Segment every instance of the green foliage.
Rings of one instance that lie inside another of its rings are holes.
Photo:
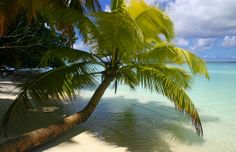
[[[14,67],[37,67],[39,64],[42,58],[49,48],[61,48],[70,46],[69,45],[67,37],[54,32],[53,30],[46,27],[45,23],[43,18],[37,20],[37,22],[33,22],[30,24],[28,24],[23,12],[19,14],[19,18],[13,23],[9,24],[5,35],[0,38],[0,65],[6,65]],[[59,60],[56,60],[48,65],[55,66],[59,66],[63,65],[63,62]]]
[[[58,59],[69,62],[69,63],[74,62],[84,61],[87,62],[95,62],[96,60],[92,54],[87,52],[73,49],[69,48],[58,48],[56,49],[48,50],[44,57],[41,61],[41,65],[44,66],[48,66],[50,63],[50,61],[56,60]]]
[[[85,0],[81,1],[75,0],[25,0],[2,0],[0,6],[0,35],[5,35],[6,29],[7,31],[7,27],[12,21],[14,22],[20,12],[22,11],[26,12],[26,17],[29,23],[38,19],[39,16],[42,16],[48,19],[51,25],[55,25],[55,22],[59,31],[60,30],[61,30],[68,34],[69,34],[74,30],[69,28],[74,27],[69,23],[64,22],[59,18],[65,18],[62,16],[66,15],[71,14],[70,12],[77,12],[81,14],[82,15],[91,12],[100,11],[101,7],[98,0]]]
[[[126,9],[126,1],[124,0],[112,0],[111,3],[111,10],[114,11],[119,10],[120,11]]]
[[[40,103],[44,101],[49,102],[53,100],[65,101],[65,99],[73,97],[75,89],[86,88],[93,88],[95,86],[95,81],[99,76],[101,79],[108,78],[115,81],[115,92],[118,84],[125,84],[134,89],[139,86],[154,92],[160,93],[169,98],[174,104],[177,110],[190,117],[199,135],[203,134],[201,122],[196,108],[190,98],[186,93],[186,89],[190,88],[192,75],[199,74],[209,77],[207,71],[205,62],[194,54],[182,49],[178,48],[171,44],[171,41],[174,36],[173,25],[168,17],[156,7],[149,6],[142,0],[136,1],[132,0],[128,6],[124,0],[113,0],[111,4],[113,12],[104,12],[94,13],[90,16],[86,16],[85,22],[80,24],[85,41],[91,48],[90,53],[81,52],[80,50],[70,49],[56,49],[49,52],[46,56],[43,61],[45,63],[52,58],[66,59],[68,64],[43,74],[39,77],[23,86],[20,93],[14,103],[5,115],[2,125],[4,129],[2,131],[8,134],[12,131],[5,131],[12,127],[15,122],[23,121],[22,116],[20,117],[14,114],[22,111],[25,107],[25,112],[32,108],[40,107]],[[180,64],[184,64],[188,65],[192,72],[190,73],[180,66]],[[102,66],[102,71],[92,68],[99,65]],[[161,35],[165,36],[165,40],[161,39]],[[29,106],[28,107],[23,105],[35,105],[35,107]],[[85,25],[88,25],[86,30]]]
[[[178,48],[171,44],[166,43],[162,43],[147,49],[143,54],[138,55],[137,60],[142,63],[142,62],[147,63],[147,62],[151,64],[156,63],[172,63],[180,65],[183,64],[187,64],[193,73],[194,74],[198,74],[203,75],[207,78],[209,78],[208,72],[207,71],[206,64],[204,60],[198,57],[194,54],[190,52],[180,48]]]
[[[129,7],[127,8],[129,12],[129,13],[135,20],[139,27],[142,31],[146,41],[150,43],[151,42],[160,42],[161,40],[159,36],[158,38],[158,34],[160,36],[161,34],[164,35],[167,40],[167,41],[171,41],[174,36],[174,29],[173,24],[169,17],[163,12],[159,9],[155,7],[147,5],[144,1],[145,0],[131,0]]]
[[[112,12],[110,13],[96,13],[95,20],[96,27],[99,32],[98,34],[93,36],[97,39],[97,43],[94,43],[93,48],[98,51],[96,52],[99,54],[108,54],[112,53],[114,56],[116,49],[118,50],[120,54],[132,54],[143,47],[143,36],[142,32],[134,20],[129,15],[129,14],[117,12]],[[131,34],[126,34],[129,33]]]
[[[93,12],[100,11],[101,7],[98,0],[86,0],[82,1],[72,0],[71,1],[65,0],[34,0],[30,1],[26,0],[3,0],[0,4],[0,66],[5,65],[16,67],[36,67],[48,49],[71,47],[75,41],[76,28],[86,40],[86,33],[88,33],[88,26],[90,21],[87,17],[86,14]],[[63,61],[57,59],[52,63],[49,66],[57,67],[63,65]]]

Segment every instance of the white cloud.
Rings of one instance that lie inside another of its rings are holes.
[[[225,35],[224,40],[222,44],[222,46],[227,47],[236,47],[236,36],[231,36],[233,37],[227,36],[226,37]]]
[[[202,50],[211,48],[213,46],[215,39],[209,38],[199,38],[196,43],[194,47],[193,46],[194,51],[196,49],[201,49]]]
[[[189,41],[187,39],[183,38],[177,38],[174,43],[179,46],[188,46],[189,45]]]
[[[171,2],[172,1],[174,0],[146,0],[144,1],[152,5],[160,5]]]
[[[105,10],[103,11],[107,12],[111,12],[111,10],[110,5],[106,5],[105,8]]]
[[[154,0],[145,0],[145,2],[149,3],[147,4],[155,5],[159,5],[160,1]]]
[[[175,0],[167,4],[166,11],[171,17],[174,22],[176,29],[177,36],[194,37],[211,37],[229,35],[236,34],[236,17],[235,13],[236,7],[236,0]]]

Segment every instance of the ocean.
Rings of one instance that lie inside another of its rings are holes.
[[[78,127],[83,130],[88,130],[96,135],[103,140],[109,143],[128,148],[129,151],[134,152],[236,152],[236,147],[235,143],[236,131],[236,64],[232,63],[209,63],[208,68],[210,75],[210,80],[197,76],[195,77],[191,88],[188,92],[198,110],[199,114],[201,118],[204,131],[203,137],[198,137],[188,118],[180,113],[175,111],[174,107],[166,98],[161,95],[144,90],[140,88],[134,91],[125,86],[119,86],[117,94],[114,93],[114,89],[110,88],[106,92],[93,115],[82,125]],[[84,92],[81,98],[78,99],[78,103],[74,103],[73,106],[68,106],[70,112],[78,110],[85,102],[79,102],[82,100],[87,101],[91,95],[91,92]]]

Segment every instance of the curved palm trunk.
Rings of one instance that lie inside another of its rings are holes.
[[[81,123],[87,120],[88,118],[92,113],[96,107],[102,96],[107,88],[110,84],[114,78],[106,77],[96,90],[90,100],[86,107],[81,111],[71,115],[65,118],[63,121],[53,125],[51,125],[46,128],[42,128],[26,133],[19,137],[12,139],[11,139],[0,145],[0,151],[3,152],[19,152],[28,151],[38,146],[43,144],[48,141],[52,140],[76,125]]]

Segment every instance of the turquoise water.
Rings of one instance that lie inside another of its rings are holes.
[[[117,94],[115,95],[113,89],[107,90],[107,91],[95,112],[89,120],[79,128],[81,129],[88,130],[96,134],[101,139],[113,144],[127,147],[130,151],[137,152],[222,152],[235,152],[236,148],[235,144],[236,130],[236,64],[231,63],[219,64],[213,63],[215,64],[208,64],[209,73],[211,77],[210,81],[200,77],[196,77],[193,83],[191,90],[188,91],[198,110],[203,124],[204,134],[202,138],[197,136],[188,118],[184,117],[179,113],[174,110],[174,108],[166,98],[160,95],[140,89],[133,91],[124,86],[120,86]],[[70,111],[76,111],[85,102],[78,102],[69,108]],[[86,92],[80,100],[87,100],[91,96],[91,92]]]

